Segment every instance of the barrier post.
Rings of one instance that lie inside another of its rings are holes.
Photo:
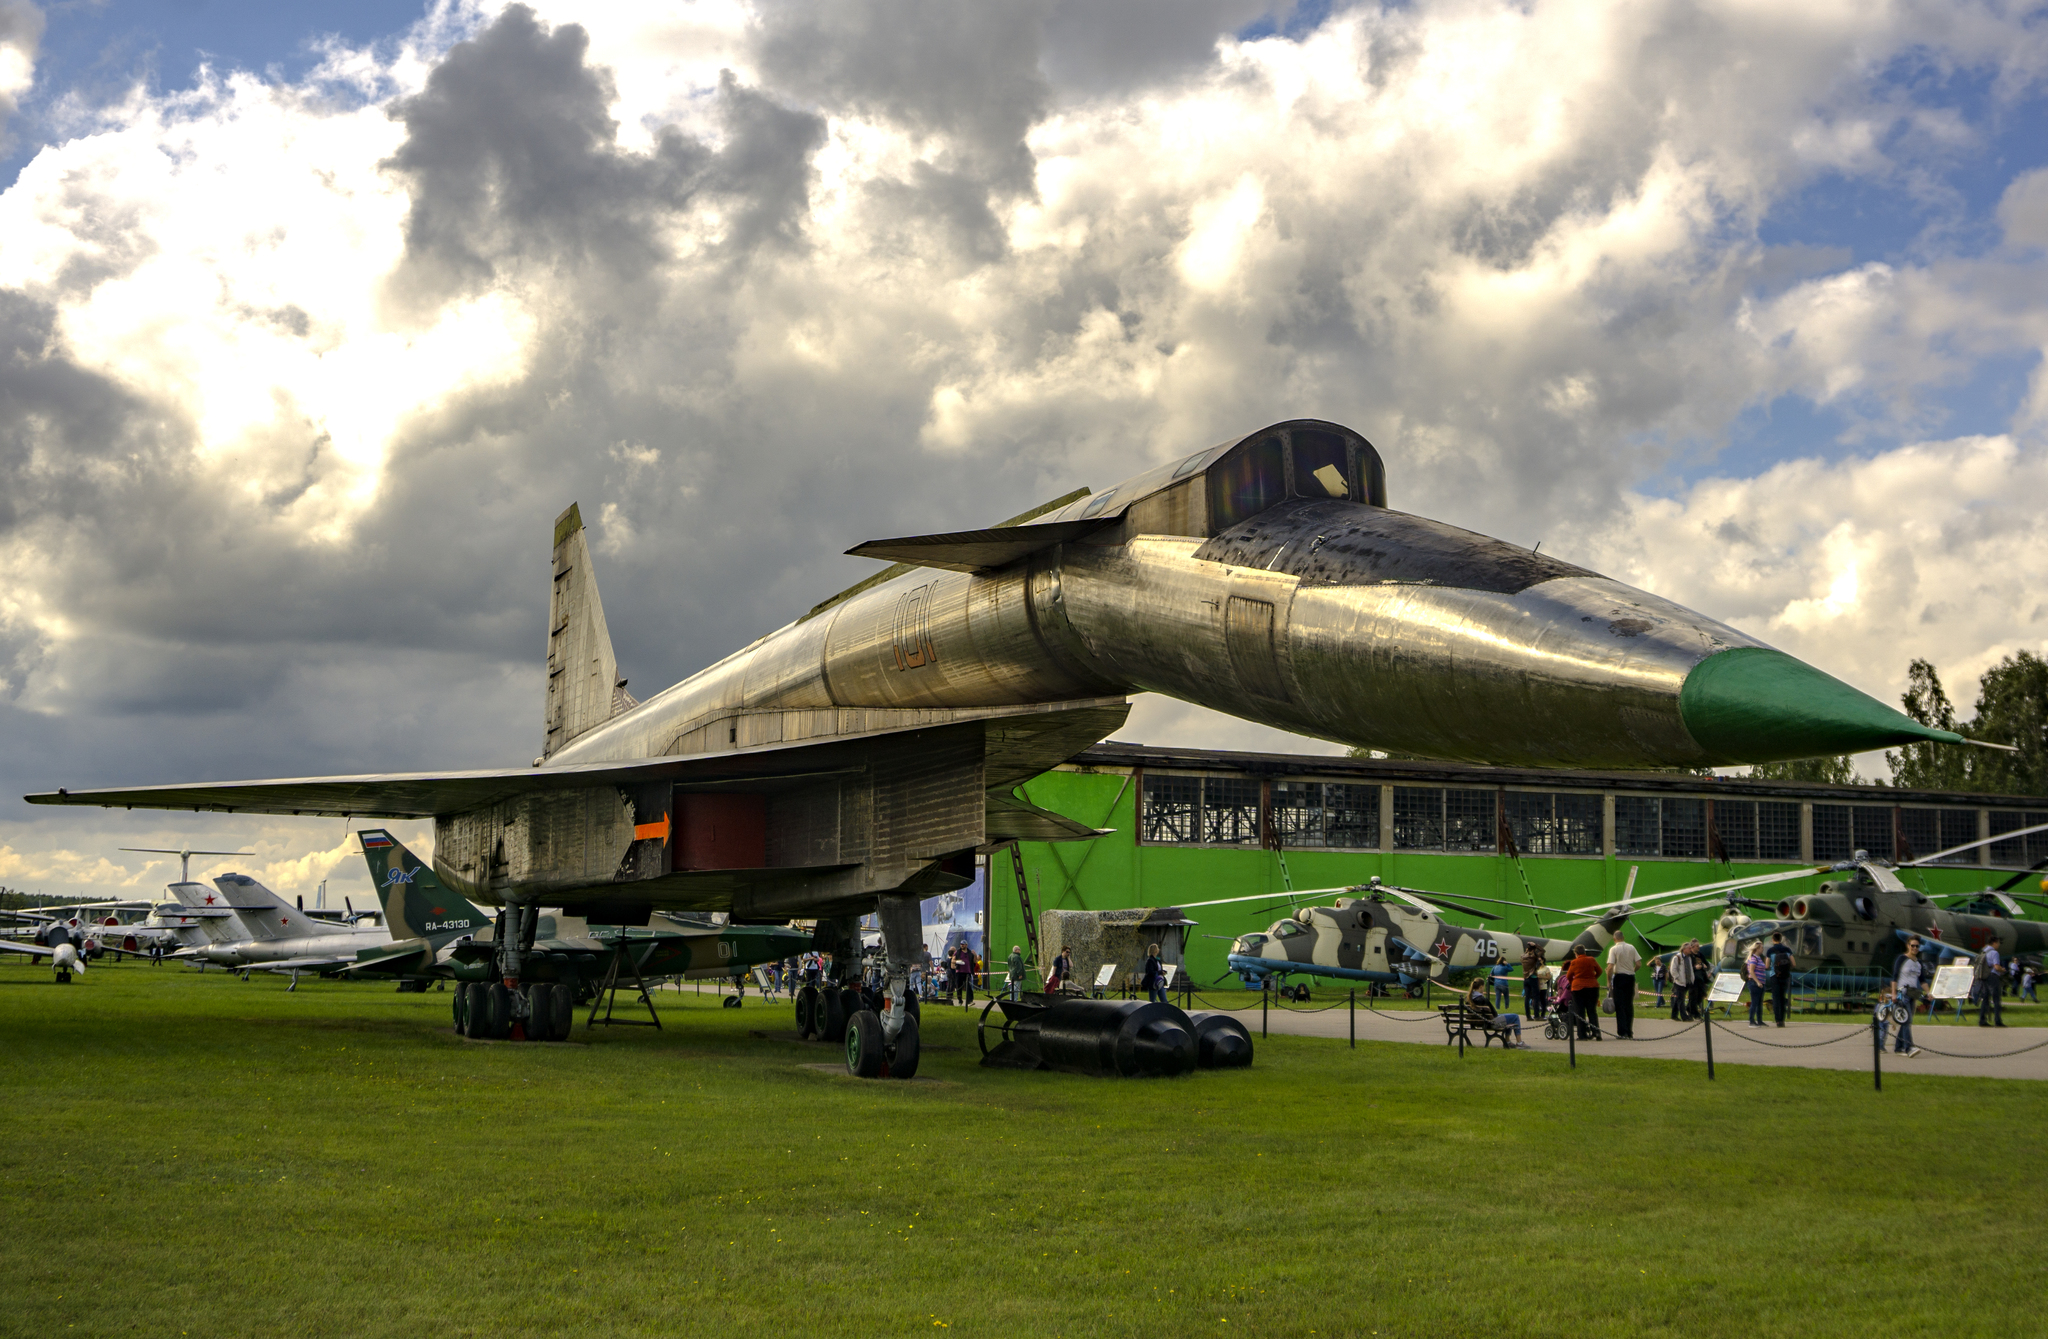
[[[1261,1023],[1262,1027],[1261,1034],[1262,1039],[1267,1036],[1268,1018],[1268,1009],[1270,997],[1270,978],[1264,978],[1262,984]]]
[[[1570,1067],[1575,1070],[1576,1066],[1576,1034],[1578,1030],[1575,1011],[1567,1015],[1567,1027],[1568,1049]]]
[[[1356,991],[1354,987],[1350,992],[1350,1048],[1355,1050],[1356,1042]]]
[[[1883,1049],[1883,1039],[1879,1027],[1879,1018],[1874,1014],[1870,1025],[1873,1041],[1873,1069],[1874,1091],[1882,1092],[1881,1058]]]
[[[1712,1042],[1711,1036],[1713,1025],[1711,1014],[1711,1006],[1709,1006],[1701,1020],[1701,1024],[1705,1033],[1707,1076],[1711,1082],[1715,1078]]]

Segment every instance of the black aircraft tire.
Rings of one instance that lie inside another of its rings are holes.
[[[451,1000],[454,1029],[457,1035],[466,1035],[468,1007],[467,986],[459,985]]]
[[[801,1038],[807,1040],[817,1034],[818,991],[815,987],[807,985],[799,990],[796,1000],[796,1014],[798,1030]]]
[[[879,1016],[872,1011],[862,1009],[846,1020],[844,1041],[848,1073],[856,1077],[867,1079],[879,1077],[884,1060],[882,1026]]]
[[[528,1016],[526,1028],[527,1039],[531,1041],[548,1041],[554,1038],[554,1012],[553,999],[557,988],[549,983],[536,983],[528,987]]]
[[[552,1001],[553,1024],[551,1041],[567,1041],[573,1035],[576,1005],[575,990],[572,985],[565,983],[555,986]]]
[[[509,989],[499,980],[488,984],[485,995],[488,1005],[486,1011],[485,1036],[490,1039],[501,1040],[509,1036],[511,1020],[511,999]]]
[[[921,1002],[915,994],[910,994],[908,1004],[908,1017],[912,1020],[921,1020]]]
[[[915,1014],[909,1014],[906,1018],[893,1050],[890,1054],[888,1066],[890,1078],[906,1080],[913,1078],[917,1072],[921,1050],[919,1022]]]
[[[847,1025],[847,1018],[841,993],[837,989],[827,988],[822,994],[819,1002],[817,1034],[821,1040],[836,1044],[844,1041]]]
[[[722,997],[721,1008],[731,1009],[740,1007],[741,1003],[740,997],[736,995]]]

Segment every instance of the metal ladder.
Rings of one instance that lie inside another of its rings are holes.
[[[1008,844],[1017,891],[1024,920],[1025,935],[1031,951],[1030,961],[1035,964],[1039,962],[1039,941],[1035,913],[1031,903],[1025,869],[1021,858],[1020,843],[1014,840]]]

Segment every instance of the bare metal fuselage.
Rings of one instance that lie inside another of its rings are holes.
[[[1200,538],[1138,534],[1116,542],[1061,546],[994,575],[914,570],[777,631],[580,737],[547,761],[566,764],[735,749],[1011,708],[1152,691],[1339,742],[1498,763],[1640,766],[1689,762],[1701,753],[1685,734],[1677,699],[1687,671],[1711,653],[1755,641],[1654,596],[1602,577],[1562,577],[1511,594],[1417,584],[1312,585],[1297,577],[1202,559]]]

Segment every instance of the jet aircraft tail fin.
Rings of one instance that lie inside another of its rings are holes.
[[[551,755],[578,736],[637,703],[624,691],[591,563],[588,543],[578,506],[572,503],[556,520],[554,531],[552,592],[550,602],[543,757]]]
[[[491,925],[488,914],[442,884],[429,864],[422,862],[390,833],[380,829],[367,829],[358,833],[363,853],[383,909],[385,921],[394,942],[417,938],[441,942],[463,935],[478,935]]]
[[[272,939],[349,934],[349,928],[311,917],[252,877],[238,873],[228,873],[214,879],[214,885],[252,931],[254,938]]]

